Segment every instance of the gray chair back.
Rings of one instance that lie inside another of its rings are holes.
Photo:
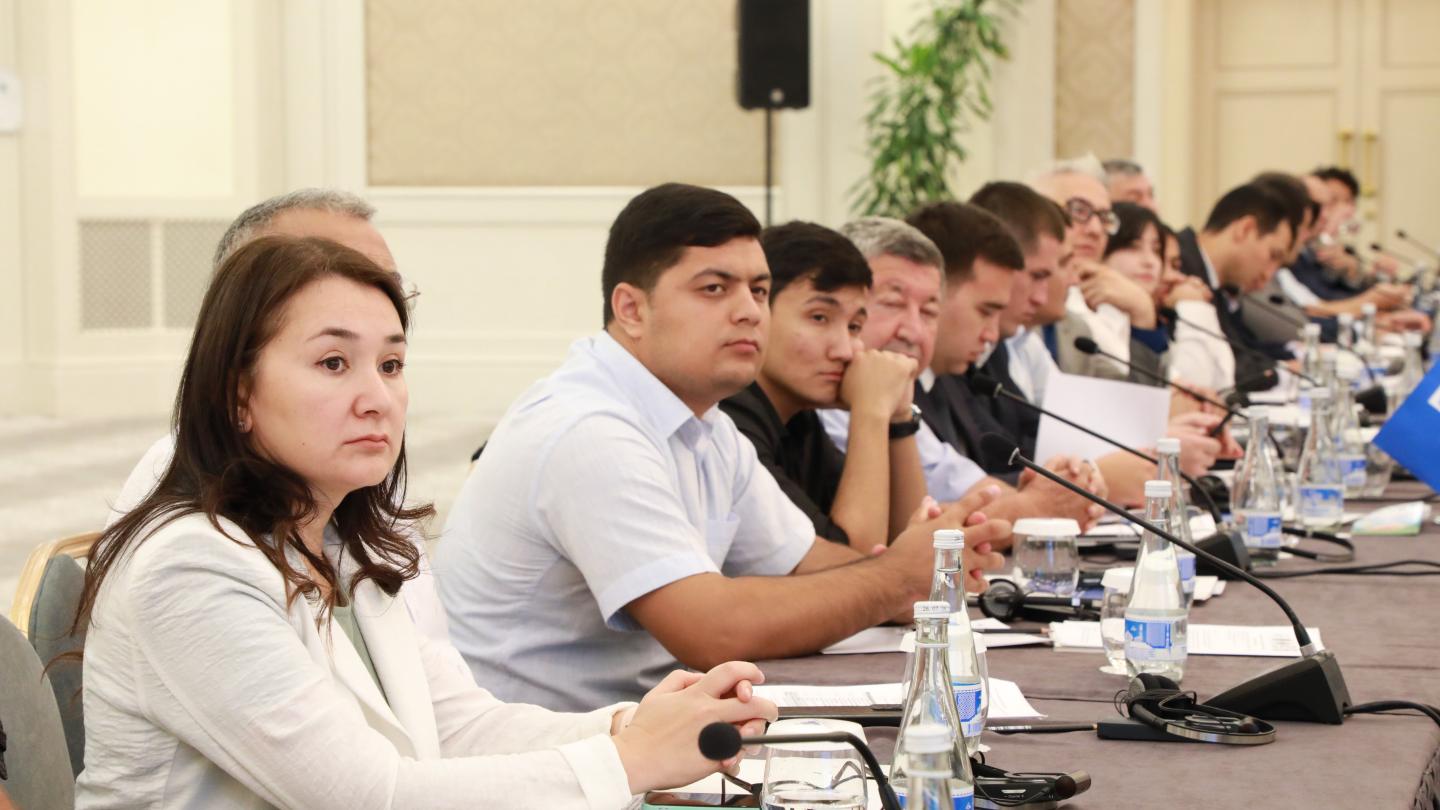
[[[48,667],[47,672],[61,717],[73,775],[78,776],[83,767],[85,742],[82,691],[82,666],[79,660],[69,658],[58,661],[57,656],[83,650],[84,634],[71,635],[70,631],[78,605],[84,580],[84,569],[74,558],[61,553],[48,561],[31,608],[27,634],[42,664]]]
[[[2,785],[16,807],[23,810],[40,809],[71,810],[74,806],[74,780],[63,730],[53,691],[35,651],[15,626],[5,619],[0,620],[0,689],[0,722],[4,727],[7,743],[4,755],[9,777]]]

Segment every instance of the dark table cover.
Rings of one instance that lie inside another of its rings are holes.
[[[1064,805],[1073,808],[1243,807],[1440,808],[1440,727],[1425,717],[1398,715],[1350,716],[1342,726],[1278,722],[1275,742],[1257,747],[1102,740],[1088,732],[1048,735],[985,736],[990,763],[1009,771],[1088,771],[1094,780],[1091,790]],[[1269,581],[1309,627],[1319,628],[1324,646],[1336,654],[1354,703],[1397,698],[1440,705],[1440,577],[1352,576],[1333,575]],[[1091,721],[1117,715],[1112,700],[1127,685],[1126,678],[1099,672],[1104,654],[1033,648],[995,648],[988,653],[990,675],[1017,682],[1036,709],[1054,720]],[[904,655],[894,654],[817,656],[762,662],[769,683],[850,684],[898,681],[903,675]],[[1270,600],[1243,582],[1230,582],[1225,593],[1192,608],[1191,622],[1208,624],[1285,625],[1284,615]],[[1291,659],[1248,657],[1191,656],[1181,687],[1198,692],[1201,700]],[[1418,537],[1357,537],[1356,564],[1411,558],[1440,561],[1440,529],[1428,522]],[[1365,511],[1407,497],[1430,497],[1430,488],[1404,481],[1391,486],[1384,501],[1349,501],[1347,509]],[[870,729],[868,735],[886,762],[893,747],[894,730]],[[1279,564],[1282,569],[1318,567],[1313,561],[1294,559]]]

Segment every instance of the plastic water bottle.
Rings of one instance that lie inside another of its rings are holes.
[[[1283,486],[1274,462],[1274,453],[1268,442],[1268,412],[1263,407],[1249,407],[1245,413],[1251,432],[1244,457],[1236,473],[1231,493],[1234,519],[1241,531],[1253,562],[1274,562],[1282,545]]]
[[[890,773],[890,781],[904,804],[909,779],[908,738],[911,727],[932,724],[943,725],[947,745],[944,753],[935,753],[943,764],[930,766],[933,770],[946,772],[955,810],[971,810],[973,806],[974,778],[966,751],[952,689],[948,663],[948,628],[951,611],[949,603],[941,601],[915,602],[916,646],[900,726]]]
[[[1403,365],[1400,376],[1401,378],[1399,395],[1402,400],[1418,387],[1426,372],[1421,352],[1423,337],[1417,332],[1405,332],[1404,337],[1405,352]]]
[[[1354,332],[1355,328],[1353,314],[1346,312],[1337,315],[1337,345],[1343,349],[1353,350],[1354,344]]]
[[[1179,438],[1163,437],[1157,440],[1157,456],[1160,480],[1168,481],[1172,487],[1172,498],[1170,504],[1170,512],[1172,523],[1171,533],[1193,545],[1195,541],[1191,531],[1189,518],[1190,512],[1185,495],[1185,481],[1180,472],[1180,460],[1181,444]],[[1181,575],[1182,588],[1185,593],[1187,609],[1193,599],[1195,583],[1195,556],[1190,552],[1176,548],[1177,562]]]
[[[1377,328],[1376,320],[1377,316],[1377,308],[1374,303],[1369,302],[1362,304],[1362,317],[1359,327],[1359,345],[1356,349],[1366,357],[1367,362],[1371,360],[1378,349]]]
[[[1344,483],[1340,471],[1332,428],[1330,392],[1321,386],[1311,390],[1312,403],[1310,425],[1298,467],[1298,487],[1299,491],[1298,514],[1305,526],[1313,528],[1331,527],[1340,523],[1344,509]]]
[[[935,570],[930,597],[931,601],[949,604],[948,639],[948,663],[952,690],[968,754],[978,753],[984,721],[982,709],[984,702],[982,677],[965,598],[963,560],[964,532],[960,530],[936,530],[933,535],[935,554]]]
[[[925,722],[910,727],[903,751],[910,764],[908,784],[896,791],[904,796],[902,804],[915,810],[945,810],[949,808],[973,808],[973,784],[965,796],[957,796],[954,790],[947,757],[951,744],[948,730],[942,724]]]
[[[1359,498],[1364,492],[1366,480],[1366,450],[1355,409],[1352,389],[1345,384],[1336,387],[1337,395],[1332,421],[1332,434],[1335,438],[1337,459],[1346,498]]]
[[[1159,674],[1178,682],[1182,679],[1187,655],[1188,614],[1173,546],[1165,539],[1147,530],[1143,534],[1130,594],[1125,611],[1125,653],[1128,671],[1132,677],[1141,673]],[[1145,483],[1146,520],[1164,530],[1170,526],[1169,504],[1173,496],[1169,482],[1156,480]]]
[[[1320,345],[1321,329],[1318,323],[1308,322],[1304,324],[1302,332],[1303,336],[1302,363],[1301,371],[1303,375],[1318,380],[1321,376],[1321,358]]]

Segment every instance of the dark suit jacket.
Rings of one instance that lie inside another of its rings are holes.
[[[991,417],[989,409],[983,399],[970,390],[967,379],[962,375],[938,375],[931,389],[926,392],[917,380],[914,400],[921,410],[923,419],[939,438],[983,468],[988,474],[1013,482],[1019,474],[1008,466],[1008,459],[988,458],[982,450],[981,438],[987,433],[998,433],[1015,441],[1014,436]]]
[[[1235,300],[1221,289],[1211,286],[1195,233],[1192,228],[1186,228],[1178,234],[1182,272],[1200,279],[1210,288],[1219,323],[1223,333],[1230,342],[1245,349],[1232,348],[1235,359],[1236,382],[1253,379],[1274,368],[1278,359],[1290,359],[1290,353],[1283,345],[1261,341],[1245,323],[1240,310],[1231,311]]]

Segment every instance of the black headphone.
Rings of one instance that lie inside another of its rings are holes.
[[[1255,745],[1274,742],[1275,726],[1251,716],[1199,703],[1195,693],[1181,691],[1175,682],[1162,676],[1142,672],[1132,680],[1128,690],[1116,693],[1115,706],[1121,714],[1184,740],[1234,745]]]
[[[995,579],[990,581],[987,589],[978,599],[980,610],[986,616],[1004,622],[1010,622],[1018,619],[1041,622],[1062,621],[1069,619],[1099,620],[1099,604],[1097,600],[1036,593],[1025,593],[1012,581],[1005,579]]]

